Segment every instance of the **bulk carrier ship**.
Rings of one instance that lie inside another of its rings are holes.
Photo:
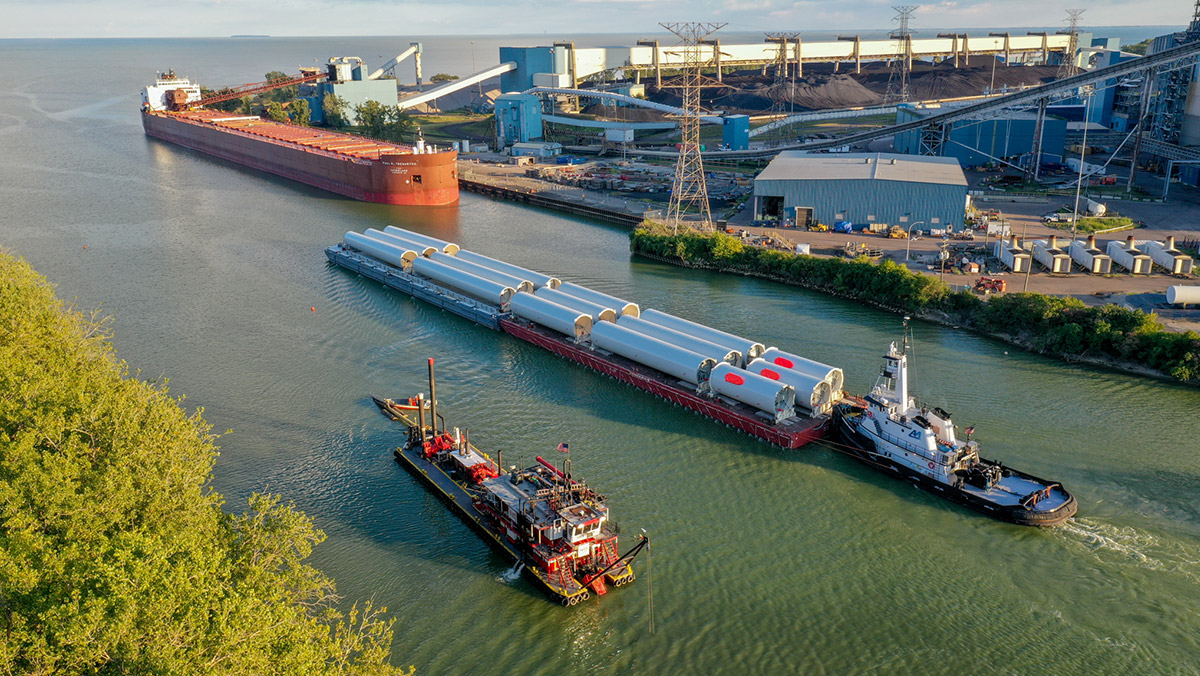
[[[453,149],[440,150],[419,140],[415,146],[406,146],[315,128],[276,122],[256,116],[238,114],[209,109],[204,106],[284,86],[326,78],[324,73],[312,74],[285,81],[261,83],[203,98],[198,84],[167,71],[142,91],[142,124],[147,135],[241,165],[283,177],[358,200],[393,205],[422,206],[450,205],[458,201],[457,153]]]

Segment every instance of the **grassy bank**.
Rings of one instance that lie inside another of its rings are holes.
[[[684,233],[676,235],[644,227],[631,233],[631,251],[683,265],[752,275],[822,291],[896,311],[960,326],[1013,343],[1038,353],[1168,377],[1193,385],[1200,385],[1200,334],[1167,332],[1152,314],[1111,305],[1090,308],[1079,300],[1032,293],[1010,293],[985,300],[968,291],[955,292],[939,279],[911,271],[894,261],[847,260],[800,255],[745,245],[740,239],[721,233]]]

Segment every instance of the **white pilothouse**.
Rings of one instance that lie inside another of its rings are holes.
[[[1073,515],[1077,508],[1075,499],[1060,484],[1040,479],[979,457],[979,443],[970,439],[973,428],[967,428],[967,441],[957,439],[951,415],[940,408],[921,405],[910,393],[908,362],[910,342],[906,319],[904,336],[899,347],[893,342],[884,358],[883,368],[875,387],[862,400],[865,405],[841,404],[835,410],[839,431],[861,460],[885,472],[911,480],[920,487],[999,518],[1023,525],[1054,525]]]

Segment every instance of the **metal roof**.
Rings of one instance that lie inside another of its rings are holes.
[[[780,154],[756,177],[755,181],[770,180],[876,180],[940,184],[944,185],[967,186],[966,178],[956,158],[883,153],[860,153],[810,154],[798,151],[785,151]]]

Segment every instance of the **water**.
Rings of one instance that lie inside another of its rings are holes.
[[[136,112],[138,90],[156,66],[209,74],[217,81],[248,81],[282,64],[337,52],[372,54],[369,40],[278,41],[284,58],[238,41],[0,41],[0,245],[17,251],[54,282],[61,297],[113,315],[116,350],[145,378],[165,377],[225,435],[213,482],[234,510],[254,491],[277,491],[306,511],[330,537],[312,556],[348,599],[374,598],[397,615],[394,661],[425,674],[513,673],[814,674],[1188,674],[1200,671],[1200,468],[1195,430],[1200,391],[1043,359],[960,331],[917,324],[917,387],[977,429],[990,457],[1064,482],[1080,498],[1080,517],[1064,528],[1040,532],[991,521],[895,482],[824,448],[784,453],[501,335],[327,266],[322,250],[346,232],[394,223],[842,366],[850,388],[861,391],[872,383],[883,348],[898,335],[898,317],[833,298],[757,280],[689,271],[630,258],[624,230],[463,194],[459,207],[423,210],[356,203],[144,138]],[[481,446],[525,463],[569,440],[577,469],[608,495],[627,540],[642,527],[653,535],[653,561],[638,560],[639,582],[569,611],[550,602],[389,457],[401,430],[376,412],[369,394],[407,395],[422,387],[427,356],[438,356],[443,410]],[[655,634],[648,632],[652,567]]]

